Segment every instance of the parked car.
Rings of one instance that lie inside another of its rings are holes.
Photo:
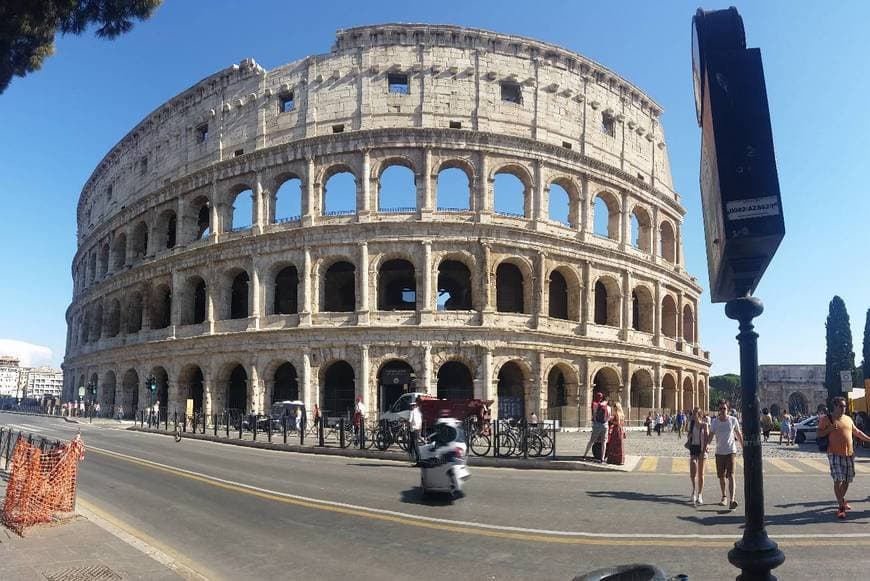
[[[811,416],[797,423],[796,426],[797,434],[796,432],[795,443],[800,444],[807,442],[815,442],[819,421],[819,416]]]
[[[306,420],[306,411],[303,402],[298,400],[286,400],[273,403],[269,411],[269,416],[261,415],[257,416],[249,415],[242,420],[242,425],[243,429],[249,431],[253,429],[254,419],[256,417],[257,430],[261,432],[267,431],[271,422],[273,432],[283,431],[283,418],[286,417],[287,428],[292,431],[296,430],[296,411],[299,407],[302,411],[302,418],[303,424]]]

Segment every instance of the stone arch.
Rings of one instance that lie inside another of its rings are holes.
[[[320,303],[324,312],[352,312],[356,310],[356,268],[351,261],[340,259],[335,259],[330,262],[324,262],[322,270],[322,282],[320,290]]]
[[[619,240],[620,222],[620,204],[617,196],[611,192],[605,190],[599,192],[592,198],[593,224],[593,231],[595,235],[615,240]]]
[[[90,330],[90,309],[85,308],[82,315],[80,320],[79,335],[79,343],[84,344],[88,343],[89,336]]]
[[[521,165],[514,163],[503,165],[492,172],[493,194],[493,210],[499,214],[528,218],[531,217],[532,207],[531,194],[534,181],[528,170]]]
[[[682,409],[687,412],[693,410],[694,400],[694,393],[695,391],[693,379],[687,376],[683,379],[682,394]]]
[[[450,359],[439,366],[436,373],[436,396],[440,399],[470,399],[474,397],[474,389],[473,376],[471,370],[463,361],[455,359]]]
[[[104,374],[102,381],[99,384],[99,391],[98,400],[102,406],[101,413],[110,417],[114,415],[113,410],[116,398],[117,381],[116,374],[111,369]]]
[[[607,365],[602,365],[592,375],[591,385],[593,386],[593,393],[601,393],[607,396],[609,402],[621,401],[621,381],[620,372],[614,367]]]
[[[122,269],[126,264],[127,242],[127,238],[126,234],[122,232],[116,236],[113,242],[112,259],[112,267],[114,271]]]
[[[683,310],[683,339],[689,343],[695,343],[695,329],[694,314],[692,308],[689,304],[685,304]]]
[[[101,301],[96,303],[93,308],[89,334],[89,342],[96,342],[103,336],[103,306]]]
[[[640,251],[648,253],[652,250],[652,220],[648,211],[640,205],[635,205],[632,210],[632,221],[631,244]]]
[[[473,291],[471,271],[464,262],[451,258],[445,258],[438,263],[437,290],[437,310],[473,310]]]
[[[661,317],[662,333],[667,337],[672,338],[676,338],[677,334],[678,320],[678,315],[675,300],[671,294],[666,294],[663,298],[661,307],[662,311]]]
[[[115,298],[108,300],[108,309],[106,319],[105,332],[105,336],[109,338],[115,337],[121,332],[121,305],[119,299]]]
[[[612,276],[606,275],[602,275],[596,281],[594,287],[594,323],[598,325],[605,325],[619,328],[621,319],[621,294],[618,282]]]
[[[378,310],[387,311],[412,311],[416,309],[417,292],[416,273],[412,262],[405,259],[394,258],[382,262],[378,267]]]
[[[571,401],[577,401],[572,397],[576,394],[579,378],[577,372],[572,365],[565,362],[556,362],[546,374],[547,380],[546,391],[547,397],[546,401],[547,419],[555,419],[564,422],[569,421],[574,424],[577,419],[575,413],[573,417],[566,417],[567,409]]]
[[[527,261],[519,257],[508,257],[494,265],[496,292],[496,308],[497,312],[518,313],[531,313],[532,294],[531,283],[532,273],[531,268]]]
[[[121,388],[122,389],[120,401],[117,403],[122,407],[118,412],[125,418],[134,418],[140,406],[139,401],[139,376],[135,369],[130,368],[124,373]]]
[[[207,315],[207,285],[204,279],[200,275],[195,275],[188,278],[184,284],[185,294],[184,308],[182,314],[182,324],[199,324],[205,322]]]
[[[225,231],[234,232],[251,228],[254,224],[254,200],[255,196],[253,188],[246,184],[239,184],[234,186],[228,191],[226,208],[225,223],[228,227]]]
[[[268,390],[271,395],[270,400],[270,404],[286,400],[294,401],[300,399],[298,376],[295,366],[291,363],[286,361],[277,367],[271,377],[271,389]]]
[[[659,246],[661,258],[669,262],[674,263],[676,262],[676,250],[675,229],[669,220],[662,220],[659,229],[660,242]]]
[[[676,379],[672,373],[665,373],[662,377],[662,386],[661,405],[662,411],[673,412],[677,411],[677,390]]]
[[[222,383],[224,397],[225,409],[232,410],[239,410],[240,413],[244,414],[248,413],[248,407],[250,387],[249,375],[244,365],[240,363],[226,365]]]
[[[226,319],[242,319],[250,316],[250,294],[249,290],[250,278],[247,271],[242,268],[236,267],[226,271],[224,278],[227,284],[224,309]]]
[[[636,369],[632,375],[630,381],[630,407],[636,413],[638,418],[647,414],[654,406],[654,387],[652,373],[647,369]]]
[[[330,363],[322,372],[321,403],[322,412],[324,416],[338,417],[343,416],[348,417],[354,408],[355,384],[355,373],[352,366],[346,360],[338,360]]]
[[[98,266],[97,261],[97,254],[95,250],[91,250],[89,257],[89,283],[94,283],[98,278],[97,270]]]
[[[771,415],[775,418],[780,418],[781,412],[780,406],[775,403],[770,406],[770,411]]]
[[[145,257],[148,251],[148,224],[144,221],[139,221],[134,228],[132,236],[132,251],[134,260],[139,260]]]
[[[444,160],[435,170],[436,188],[436,208],[440,211],[461,211],[470,210],[473,206],[472,184],[474,183],[475,170],[471,164],[463,160],[457,159]]]
[[[303,179],[294,172],[287,172],[279,175],[274,181],[274,186],[269,196],[269,223],[282,223],[294,221],[300,219],[302,213]]]
[[[548,310],[549,316],[579,322],[581,313],[580,294],[582,284],[580,278],[572,267],[565,265],[558,265],[551,270],[548,279]],[[554,310],[554,300],[557,306]],[[557,280],[561,277],[561,282]],[[554,287],[554,279],[556,282]]]
[[[211,212],[211,203],[208,197],[204,195],[199,195],[192,200],[190,204],[190,213],[189,220],[191,223],[188,231],[190,232],[188,239],[192,241],[200,240],[209,237],[213,232]]]
[[[175,211],[170,209],[166,209],[159,215],[154,227],[154,239],[155,247],[159,250],[171,249],[175,247],[177,242],[177,217]]]
[[[159,412],[161,418],[165,418],[168,412],[170,414],[169,405],[169,375],[167,371],[163,366],[159,365],[152,367],[147,377],[153,377],[156,382],[156,388],[152,395],[149,390],[146,394],[149,398],[149,406],[152,406],[159,401]]]
[[[108,242],[106,242],[101,246],[100,257],[100,261],[99,274],[100,278],[104,278],[108,274],[110,263],[110,248]]]
[[[564,223],[573,229],[577,229],[580,225],[576,223],[576,218],[579,214],[578,208],[581,202],[581,188],[570,177],[560,176],[551,180],[547,186],[549,199],[548,216],[550,220]],[[554,186],[557,186],[561,191],[557,191],[558,195],[554,195]],[[558,210],[558,216],[554,216],[554,210]],[[554,200],[556,203],[554,207]]]
[[[384,160],[376,170],[377,180],[377,200],[375,205],[379,211],[417,211],[417,187],[416,172],[413,162],[405,157],[391,157]]]
[[[632,291],[632,327],[634,330],[652,334],[654,330],[655,306],[654,297],[652,292],[646,285],[637,284]]]
[[[187,364],[182,369],[178,377],[177,386],[178,400],[177,407],[182,410],[187,410],[187,399],[193,399],[193,409],[194,415],[199,415],[203,413],[205,400],[204,375],[201,367],[195,364]]]
[[[415,373],[412,365],[402,359],[392,358],[382,363],[377,372],[377,404],[379,412],[384,412],[403,394],[413,389]]]
[[[160,284],[153,289],[151,295],[151,306],[150,310],[151,318],[151,329],[162,329],[170,326],[172,322],[171,319],[171,313],[172,293],[170,287],[166,284]]]
[[[357,200],[359,184],[359,179],[351,167],[345,164],[334,164],[323,171],[321,201],[322,214],[327,216],[337,214],[351,214],[357,211]]]
[[[299,278],[298,271],[295,265],[282,263],[274,268],[275,273],[273,279],[273,293],[272,310],[273,314],[280,314],[285,315],[298,313],[298,298]]]
[[[791,415],[807,415],[809,412],[809,405],[806,397],[802,392],[795,391],[790,394],[787,401],[788,410]]]
[[[530,375],[529,367],[521,360],[511,360],[505,362],[497,371],[498,419],[507,419],[511,418],[522,419],[526,417],[527,404],[526,400],[528,395],[527,391]]]

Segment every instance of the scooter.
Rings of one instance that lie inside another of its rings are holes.
[[[467,466],[467,450],[462,423],[454,418],[440,418],[435,424],[431,442],[418,447],[419,464],[421,468],[421,486],[424,496],[436,492],[449,494],[454,497],[461,495],[464,482],[471,476]]]

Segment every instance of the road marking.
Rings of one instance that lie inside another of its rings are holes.
[[[766,460],[769,464],[774,466],[780,470],[787,473],[800,473],[801,469],[786,461],[781,459],[769,458]]]
[[[645,457],[636,471],[645,472],[655,472],[657,467],[658,461],[658,457]]]
[[[89,451],[111,457],[227,490],[287,504],[404,525],[450,532],[508,539],[561,544],[612,546],[613,538],[619,538],[625,544],[636,546],[688,547],[729,547],[742,535],[732,534],[657,534],[635,533],[600,533],[523,528],[438,518],[306,497],[261,488],[147,460],[100,448],[90,447]],[[849,533],[829,534],[787,534],[775,535],[781,546],[816,546],[820,538],[826,539],[827,544],[870,545],[870,533]],[[831,539],[844,539],[838,543]]]
[[[207,581],[218,577],[200,564],[196,563],[186,564],[181,561],[182,557],[155,539],[125,523],[124,523],[79,497],[76,501],[76,511],[93,523],[169,568],[182,577],[190,581]],[[204,571],[203,575],[197,571]]]
[[[685,458],[673,458],[671,469],[671,473],[677,473],[688,474],[689,468],[689,460]]]
[[[822,460],[805,458],[802,458],[798,461],[816,471],[821,472],[829,472],[829,466],[827,462]]]
[[[855,463],[855,467],[856,473],[870,473],[870,464],[856,461]]]

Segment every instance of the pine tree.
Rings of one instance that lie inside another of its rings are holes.
[[[825,384],[828,394],[828,400],[829,406],[833,397],[842,395],[842,387],[840,377],[840,371],[847,370],[851,372],[854,370],[854,358],[853,345],[849,318],[844,301],[838,296],[834,296],[829,305],[829,312],[826,322],[826,361]]]
[[[863,376],[863,380],[870,379],[870,309],[867,310],[863,339],[863,346],[862,353],[863,359],[862,364]],[[858,387],[863,387],[863,381],[862,384]]]

